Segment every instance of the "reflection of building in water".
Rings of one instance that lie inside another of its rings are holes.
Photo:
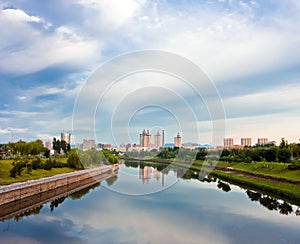
[[[156,167],[154,170],[154,177],[158,182],[160,179],[160,173],[157,169]]]
[[[148,129],[146,133],[146,130],[144,129],[142,133],[141,135],[140,133],[140,147],[151,148],[151,135]]]
[[[150,179],[151,179],[152,172],[152,168],[148,166],[143,167],[145,168],[140,168],[139,171],[139,179],[141,179],[144,184],[146,182],[148,184]]]
[[[146,182],[148,184],[152,176],[152,167],[150,166],[146,166],[143,168],[139,167],[139,179],[142,180],[143,184]],[[165,183],[165,174],[157,169],[158,168],[154,168],[154,172],[153,179],[157,179],[156,180],[158,183],[160,180],[161,178],[162,187],[164,187]]]

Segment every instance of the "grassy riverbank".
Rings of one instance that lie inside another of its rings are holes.
[[[75,169],[70,168],[66,167],[60,168],[53,168],[50,170],[46,170],[42,169],[32,170],[31,172],[27,172],[25,168],[20,175],[16,175],[16,177],[10,177],[10,171],[13,167],[13,160],[0,160],[0,185],[5,185],[17,182],[20,182],[28,180],[36,179],[44,177],[47,177],[59,174],[71,172],[75,171]],[[59,159],[59,161],[64,162],[66,162],[67,158],[63,158]],[[46,159],[42,159],[43,162]]]

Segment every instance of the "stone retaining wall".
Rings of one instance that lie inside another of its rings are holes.
[[[88,179],[98,178],[99,176],[112,173],[118,169],[118,165],[111,166],[104,166],[96,168],[83,170],[69,173],[62,174],[50,177],[40,179],[17,183],[5,186],[0,186],[0,206],[12,202],[20,200],[39,194],[54,190],[59,188],[68,186],[73,185],[78,182],[78,186],[83,182]]]

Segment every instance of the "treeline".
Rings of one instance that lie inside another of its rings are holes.
[[[213,160],[218,160],[218,155],[220,155],[219,160],[223,161],[232,162],[242,162],[246,163],[266,161],[267,162],[273,162],[292,163],[296,165],[296,161],[291,159],[300,159],[300,143],[298,144],[295,143],[289,144],[283,137],[279,146],[270,145],[266,146],[262,146],[246,147],[242,149],[224,149],[220,151],[210,151],[208,159],[208,149],[201,149],[196,151],[182,148],[163,148],[156,156],[163,159],[171,159],[176,158],[180,160]]]
[[[220,158],[221,161],[234,162],[242,162],[247,163],[264,161],[269,162],[278,162],[285,163],[296,162],[291,159],[300,157],[300,144],[295,144],[297,143],[290,144],[283,138],[279,146],[274,146],[274,145],[262,147],[263,146],[251,147],[246,147],[242,149],[223,149]],[[197,152],[196,159],[199,160],[205,160],[208,153],[207,149],[202,149]]]
[[[94,167],[99,166],[103,164],[114,164],[118,163],[118,157],[108,150],[104,149],[101,151],[95,150],[97,149],[92,149],[85,151],[73,149],[68,153],[68,158],[67,162],[69,167],[77,169],[82,169],[86,167]]]
[[[61,140],[61,142],[58,138],[57,140],[54,136],[52,143],[52,147],[54,151],[58,154],[60,154],[62,152],[66,154],[71,150],[70,144],[65,141],[66,140]]]
[[[60,168],[67,167],[80,170],[81,169],[100,166],[104,164],[114,164],[118,163],[118,158],[112,153],[108,150],[104,149],[102,151],[98,151],[95,149],[91,149],[87,151],[72,149],[68,154],[67,162],[63,162],[59,160],[49,158],[45,160],[41,160],[40,158],[36,158],[32,160],[24,160],[12,163],[13,167],[10,171],[10,177],[15,177],[19,174],[19,177],[24,170],[29,174],[34,170],[41,169],[46,170],[50,170],[53,168]]]
[[[42,156],[49,157],[50,155],[50,151],[46,148],[44,146],[42,141],[41,140],[37,140],[29,142],[26,142],[21,140],[17,142],[11,142],[8,144],[8,148],[10,151],[12,155],[21,156],[36,156],[40,155]]]

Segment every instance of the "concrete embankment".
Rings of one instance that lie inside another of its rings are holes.
[[[68,173],[58,175],[50,177],[27,181],[4,186],[0,186],[0,208],[2,208],[1,206],[12,202],[17,201],[31,197],[40,194],[46,193],[55,190],[62,190],[58,193],[65,191],[63,189],[67,192],[73,188],[79,187],[82,185],[86,185],[87,182],[94,183],[110,176],[118,169],[118,165],[114,165],[112,166],[104,166],[96,168],[89,169]]]

